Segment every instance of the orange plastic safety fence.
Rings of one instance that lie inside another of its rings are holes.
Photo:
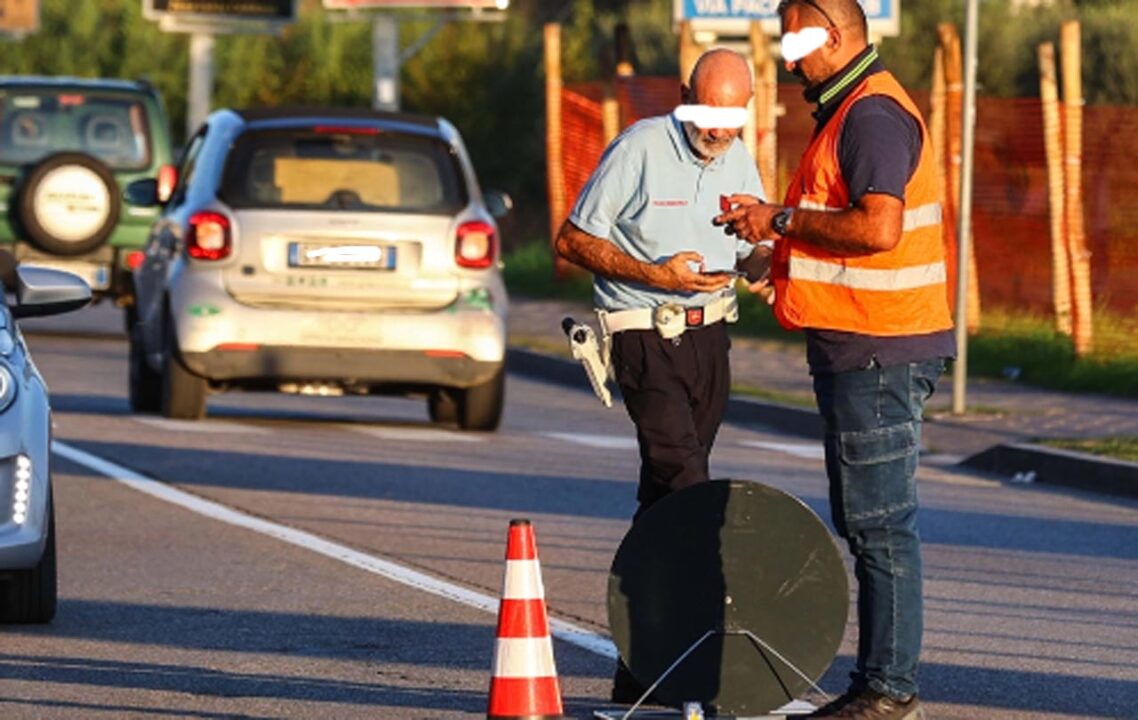
[[[974,156],[973,234],[983,308],[1046,316],[1052,315],[1049,203],[1041,105],[1039,99],[978,98]],[[1086,242],[1092,254],[1092,291],[1097,315],[1110,320],[1096,325],[1095,347],[1100,352],[1138,353],[1138,261],[1138,117],[1138,107],[1090,106],[1085,107],[1082,168]],[[562,89],[566,207],[570,208],[604,150],[600,102],[604,92],[601,83],[578,83]],[[778,122],[779,187],[769,195],[779,198],[813,130],[812,106],[805,102],[797,85],[780,86],[778,100],[787,112]],[[621,109],[623,127],[640,119],[669,112],[679,101],[679,85],[673,77],[636,77],[616,79],[614,90]],[[928,93],[914,92],[914,98],[927,114]]]

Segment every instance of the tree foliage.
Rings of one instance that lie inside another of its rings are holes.
[[[484,184],[509,191],[518,202],[526,232],[544,225],[544,86],[541,26],[548,21],[562,23],[562,64],[565,81],[596,79],[612,73],[614,27],[622,21],[631,29],[638,73],[673,75],[678,67],[671,0],[513,0],[503,23],[455,22],[434,31],[439,13],[399,11],[402,48],[427,40],[403,66],[401,81],[405,109],[448,117],[462,131]],[[371,104],[372,70],[371,27],[364,13],[355,18],[323,9],[320,0],[301,0],[299,19],[278,37],[227,34],[216,38],[214,107],[289,104],[367,106]],[[0,57],[0,73],[147,78],[164,93],[175,138],[185,133],[188,61],[188,36],[164,33],[142,15],[142,0],[42,0],[41,31],[18,42],[9,42]],[[1083,20],[1084,94],[1090,103],[1138,104],[1138,0],[1086,1],[1057,0],[1050,6],[1014,10],[1008,1],[981,1],[978,78],[982,94],[1032,96],[1038,94],[1037,43],[1057,39],[1061,21],[1077,17]],[[964,0],[906,0],[903,4],[903,37],[882,42],[882,55],[906,85],[928,86],[938,22],[964,23]]]

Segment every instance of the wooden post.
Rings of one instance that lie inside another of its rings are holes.
[[[959,218],[962,151],[963,95],[963,78],[960,39],[953,24],[940,24],[938,29],[944,54],[946,97],[946,128],[947,132],[949,200],[951,227],[946,224],[946,230],[951,230],[954,236]],[[968,295],[966,299],[966,327],[970,333],[978,330],[981,323],[981,316],[978,273],[975,259],[974,244],[970,233],[968,245],[968,254],[964,261],[957,259],[957,272],[962,268],[968,273]]]
[[[1038,46],[1038,54],[1045,154],[1047,163],[1052,267],[1052,291],[1056,330],[1068,336],[1072,333],[1070,271],[1069,255],[1064,232],[1065,201],[1064,196],[1064,179],[1055,53],[1053,43],[1043,43]]]
[[[1093,348],[1093,331],[1090,254],[1086,244],[1082,195],[1082,126],[1081,53],[1080,26],[1078,21],[1069,21],[1062,24],[1060,41],[1063,87],[1065,166],[1065,213],[1068,251],[1071,259],[1073,320],[1072,326],[1076,356],[1087,355]]]
[[[547,186],[551,245],[556,238],[561,224],[567,213],[563,169],[562,142],[562,119],[561,98],[562,90],[560,26],[554,22],[544,25],[544,55],[545,85]],[[563,262],[554,252],[555,277],[565,277],[568,270],[568,263]]]
[[[752,56],[754,83],[754,110],[756,137],[756,160],[758,169],[768,200],[777,201],[781,198],[776,178],[777,156],[776,110],[777,106],[777,68],[769,48],[769,42],[759,22],[752,22],[750,26],[750,44]]]
[[[602,128],[604,141],[606,147],[619,134],[621,125],[620,108],[615,91],[614,83],[610,81],[604,84],[604,92],[601,105]]]
[[[946,185],[943,219],[943,230],[948,249],[945,260],[949,262],[948,272],[950,305],[956,307],[957,273],[966,265],[958,259],[957,236],[959,179],[961,162],[962,104],[962,70],[959,42],[952,24],[940,24],[938,30],[944,79],[944,116],[943,167]]]
[[[947,195],[945,159],[945,146],[946,124],[945,103],[946,99],[945,86],[944,53],[943,48],[939,47],[934,51],[933,71],[930,95],[930,109],[929,124],[930,140],[932,144],[934,161],[937,167],[938,181],[942,205]]]
[[[616,59],[613,78],[604,84],[604,94],[602,100],[602,122],[604,142],[606,146],[616,137],[627,122],[616,92],[616,86],[620,79],[634,75],[634,67],[632,61],[631,35],[627,23],[618,23],[614,30],[614,55]]]
[[[679,64],[680,82],[684,85],[688,85],[693,68],[701,53],[700,47],[696,43],[694,39],[690,21],[684,20],[679,24]]]

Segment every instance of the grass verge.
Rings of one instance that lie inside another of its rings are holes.
[[[1056,332],[1050,319],[1038,316],[1001,310],[986,310],[983,316],[983,329],[968,339],[968,375],[976,376],[1012,378],[1027,384],[1070,392],[1090,392],[1122,397],[1138,398],[1138,330],[1133,321],[1103,312],[1096,313],[1095,326],[1106,349],[1085,357],[1076,357],[1070,338]],[[532,242],[506,255],[504,275],[510,292],[519,296],[589,301],[592,295],[590,275],[583,274],[555,281],[551,249],[544,242]],[[732,330],[737,335],[770,339],[793,345],[803,343],[803,333],[788,333],[780,327],[770,311],[752,294],[740,293],[740,320]]]
[[[1138,437],[1118,437],[1098,439],[1051,439],[1040,441],[1040,444],[1051,447],[1102,456],[1130,462],[1138,462]]]

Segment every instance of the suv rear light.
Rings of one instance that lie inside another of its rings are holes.
[[[459,226],[456,233],[455,259],[459,266],[469,268],[487,268],[492,264],[496,253],[496,238],[495,231],[492,225],[479,221],[470,221]]]
[[[189,231],[187,237],[187,251],[190,257],[195,259],[213,261],[228,257],[232,248],[230,222],[226,216],[215,212],[204,211],[193,214],[189,220]]]

